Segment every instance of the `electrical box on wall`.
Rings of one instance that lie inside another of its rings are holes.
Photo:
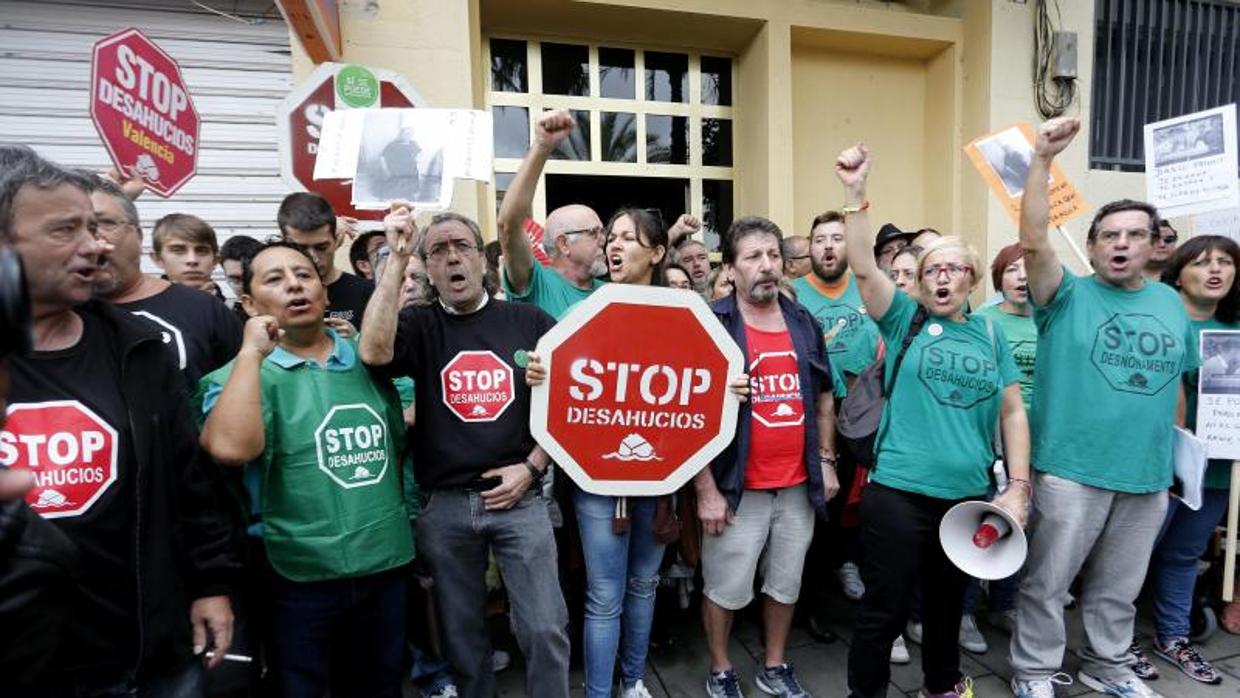
[[[1055,31],[1053,36],[1054,46],[1053,78],[1077,78],[1077,36],[1076,32],[1060,31]]]

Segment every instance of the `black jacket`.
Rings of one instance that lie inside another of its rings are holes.
[[[805,441],[804,456],[808,480],[808,496],[814,508],[825,516],[826,504],[819,454],[820,441],[817,425],[817,405],[820,394],[832,391],[832,380],[821,326],[805,307],[779,293],[778,302],[797,356],[805,419],[804,428]],[[751,407],[749,402],[742,402],[738,414],[736,439],[710,464],[717,488],[726,500],[731,511],[736,512],[744,490],[745,466],[748,456],[751,432]],[[745,366],[749,366],[748,344],[745,332],[745,322],[733,293],[710,304],[712,310],[745,356]]]
[[[93,301],[77,309],[102,319],[115,354],[121,356],[121,384],[132,436],[135,481],[131,515],[134,526],[132,559],[137,561],[138,663],[134,670],[137,677],[169,670],[192,655],[192,641],[189,611],[192,599],[227,594],[236,586],[241,569],[232,523],[228,517],[220,475],[198,444],[198,434],[191,414],[185,383],[157,333],[145,323],[104,303]],[[54,673],[47,678],[53,684],[63,677]],[[72,657],[72,650],[62,648],[61,657]]]

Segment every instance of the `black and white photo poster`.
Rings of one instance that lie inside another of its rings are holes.
[[[1168,218],[1203,213],[1240,206],[1240,180],[1236,179],[1240,161],[1237,156],[1236,108],[1234,104],[1145,125],[1144,133],[1147,189],[1148,200],[1158,208],[1161,215]]]

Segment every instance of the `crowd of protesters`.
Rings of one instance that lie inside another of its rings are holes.
[[[856,606],[846,674],[837,679],[856,698],[887,696],[892,664],[910,662],[908,642],[920,644],[925,697],[975,696],[959,650],[988,651],[976,618],[983,596],[992,638],[1009,634],[1013,696],[1051,698],[1064,683],[1065,605],[1078,604],[1086,619],[1077,681],[1111,696],[1155,696],[1156,656],[1204,684],[1223,680],[1189,639],[1198,564],[1226,510],[1230,464],[1210,461],[1198,510],[1171,496],[1173,426],[1194,427],[1200,332],[1238,329],[1237,243],[1211,235],[1184,242],[1150,204],[1123,199],[1098,208],[1086,235],[1092,274],[1074,274],[1059,259],[1048,237],[1050,165],[1079,131],[1077,119],[1054,119],[1039,127],[1023,195],[1018,238],[986,264],[961,236],[870,224],[870,149],[850,146],[833,163],[840,205],[812,219],[799,237],[758,216],[739,217],[722,236],[718,265],[695,234],[703,225],[687,213],[671,224],[637,201],[603,219],[584,203],[550,212],[537,252],[526,232],[543,166],[576,124],[562,109],[540,115],[531,147],[502,200],[494,244],[471,218],[442,211],[418,227],[411,204],[394,200],[381,229],[359,234],[317,194],[291,193],[280,205],[270,240],[233,236],[221,247],[208,221],[180,212],[155,221],[148,241],[163,276],[142,273],[144,230],[136,205],[141,179],[64,169],[22,146],[0,146],[0,420],[0,599],[0,696],[399,696],[410,680],[426,698],[491,698],[510,655],[492,647],[492,635],[509,629],[523,658],[527,696],[566,698],[576,651],[588,698],[648,698],[647,656],[668,632],[659,598],[670,588],[701,608],[706,696],[738,698],[747,690],[788,698],[812,695],[785,652],[794,622],[830,641],[840,593]],[[723,377],[740,408],[735,439],[675,496],[605,497],[578,489],[530,435],[530,389],[547,379],[537,340],[603,283],[663,286],[701,295],[746,358],[744,373]],[[1028,559],[1018,575],[981,585],[947,559],[938,524],[956,503],[989,499],[1028,530]],[[467,419],[442,397],[455,360],[485,353],[506,364],[514,403],[485,419]],[[45,465],[92,447],[103,485],[89,502],[26,497]],[[886,398],[872,444],[840,435],[842,401],[862,394],[872,379]],[[752,668],[728,651],[736,615],[760,595],[762,658]],[[1152,598],[1156,633],[1150,648],[1134,641],[1135,604],[1144,585]],[[1240,633],[1240,608],[1226,607],[1222,625]],[[973,308],[987,274],[997,297]],[[336,266],[342,244],[354,274]]]

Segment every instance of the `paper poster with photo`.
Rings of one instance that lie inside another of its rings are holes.
[[[417,109],[381,109],[366,111],[364,118],[353,190],[353,203],[362,208],[386,208],[391,201],[401,199],[409,201],[418,209],[447,209],[451,203],[454,179],[445,171],[446,152],[452,136],[447,110]]]
[[[1212,331],[1201,331],[1200,348],[1202,360],[1199,375],[1196,435],[1206,446],[1209,458],[1236,460],[1240,459],[1240,331]]]
[[[1145,125],[1144,132],[1147,196],[1164,217],[1182,216],[1240,207],[1240,182],[1237,178],[1238,158],[1236,120],[1236,108],[1233,104]]]
[[[965,147],[965,152],[1014,222],[1019,225],[1020,202],[1033,153],[1034,131],[1028,123],[1020,123],[974,140]],[[1048,193],[1051,204],[1050,225],[1057,226],[1085,212],[1086,204],[1077,189],[1065,176],[1057,163],[1052,163]]]
[[[455,178],[491,181],[493,159],[492,122],[490,113],[474,110],[411,108],[407,109],[365,109],[336,111],[326,115],[322,128],[314,179],[353,179],[352,203],[359,208],[383,209],[396,199],[408,200],[421,210],[443,210],[451,205]]]

